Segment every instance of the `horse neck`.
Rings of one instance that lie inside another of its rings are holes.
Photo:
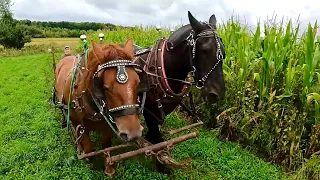
[[[168,50],[170,51],[165,50],[164,57],[164,64],[166,75],[168,78],[172,78],[182,80],[186,80],[188,74],[191,70],[190,59],[189,47],[187,45],[187,41],[183,41],[183,38],[180,38],[180,42],[181,42],[178,46],[173,49]],[[180,92],[182,88],[185,84],[172,80],[168,80],[168,83],[172,90],[177,93]],[[187,36],[182,34],[181,37]],[[168,41],[171,42],[169,37]],[[170,48],[170,43],[168,43],[168,44]]]
[[[88,71],[88,67],[92,66],[91,63],[96,63],[94,62],[88,62],[87,66],[85,63],[85,54],[83,57],[79,56],[79,58],[83,58],[81,62],[80,61],[80,66],[76,73],[76,82],[78,86],[78,88],[77,88],[79,92],[86,91],[88,89],[92,90],[91,89],[91,84],[93,72],[92,73],[89,69]]]

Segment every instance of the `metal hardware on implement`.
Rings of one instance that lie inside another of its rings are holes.
[[[185,141],[190,139],[197,138],[199,137],[199,133],[196,131],[191,133],[174,138],[166,141],[155,144],[153,144],[149,142],[143,138],[136,139],[135,141],[111,147],[96,151],[88,153],[78,153],[78,159],[84,159],[90,157],[99,155],[124,148],[135,146],[140,147],[139,149],[124,153],[109,157],[111,159],[107,161],[111,163],[110,165],[114,164],[113,163],[128,159],[143,154],[150,155],[154,155],[161,162],[169,162],[169,160],[172,162],[176,162],[172,158],[168,156],[168,151],[172,148],[168,148],[168,147],[172,147],[174,145]],[[188,129],[184,129],[180,131],[187,130]],[[173,164],[177,166],[178,163]],[[169,165],[171,164],[169,163],[165,163]],[[165,159],[167,160],[162,160]]]
[[[175,138],[174,138],[170,140],[155,144],[154,145],[146,146],[137,150],[113,156],[110,157],[110,161],[108,162],[112,163],[127,159],[140,155],[149,151],[155,151],[160,150],[169,146],[172,145],[185,141],[189,139],[195,138],[199,137],[199,136],[198,132],[194,132],[192,133]]]

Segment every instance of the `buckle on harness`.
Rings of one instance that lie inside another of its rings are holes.
[[[158,108],[162,108],[162,104],[160,100],[160,99],[155,100],[157,101]]]

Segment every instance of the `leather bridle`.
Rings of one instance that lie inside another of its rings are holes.
[[[113,119],[117,117],[136,114],[140,114],[142,111],[144,107],[146,92],[143,92],[144,97],[142,101],[141,106],[138,104],[130,104],[119,106],[118,107],[110,108],[106,99],[103,92],[103,82],[102,78],[98,77],[99,72],[109,68],[112,68],[116,67],[117,69],[116,75],[116,79],[118,83],[125,84],[128,80],[128,74],[126,71],[126,67],[133,67],[139,75],[140,77],[141,73],[145,73],[143,70],[140,66],[140,65],[134,63],[130,60],[114,60],[103,64],[99,65],[93,76],[93,91],[92,95],[95,103],[99,109],[101,114],[105,116],[110,116],[113,118],[110,120],[112,123],[116,123],[112,120]],[[142,83],[144,82],[139,82]]]
[[[225,55],[226,54],[222,53],[221,46],[219,39],[223,45],[222,39],[218,36],[216,29],[212,27],[212,25],[205,23],[209,28],[209,29],[204,30],[197,34],[192,29],[191,31],[187,38],[175,45],[171,42],[167,43],[172,45],[166,50],[172,49],[181,43],[186,40],[187,42],[187,46],[189,46],[189,57],[190,65],[192,69],[191,72],[191,76],[194,78],[195,82],[193,83],[197,88],[202,89],[206,81],[209,76],[222,60],[225,59]],[[200,78],[197,71],[195,64],[196,48],[196,44],[199,38],[214,38],[217,46],[216,55],[216,57],[218,61],[213,66],[204,76]]]

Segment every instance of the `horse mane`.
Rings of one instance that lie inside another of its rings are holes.
[[[90,50],[88,56],[88,69],[90,69],[92,71],[96,71],[98,67],[99,64],[103,64],[109,61],[114,60],[122,59],[131,60],[133,59],[133,53],[131,56],[131,53],[127,52],[126,51],[124,48],[117,44],[108,44],[106,45],[100,45],[101,48],[104,52],[104,58],[102,59],[97,59],[95,53],[94,55],[93,49]]]
[[[112,60],[121,59],[131,60],[133,59],[133,55],[132,55],[128,52],[125,51],[120,45],[114,44],[108,44],[110,45],[106,45],[103,47],[102,48],[104,52],[104,60],[106,61],[101,63],[105,63]]]
[[[186,24],[188,25],[185,25],[181,27],[176,31],[171,34],[168,38],[168,41],[174,44],[174,45],[179,44],[182,40],[186,39],[189,34],[189,31],[193,30],[192,29],[190,25],[191,24]]]

